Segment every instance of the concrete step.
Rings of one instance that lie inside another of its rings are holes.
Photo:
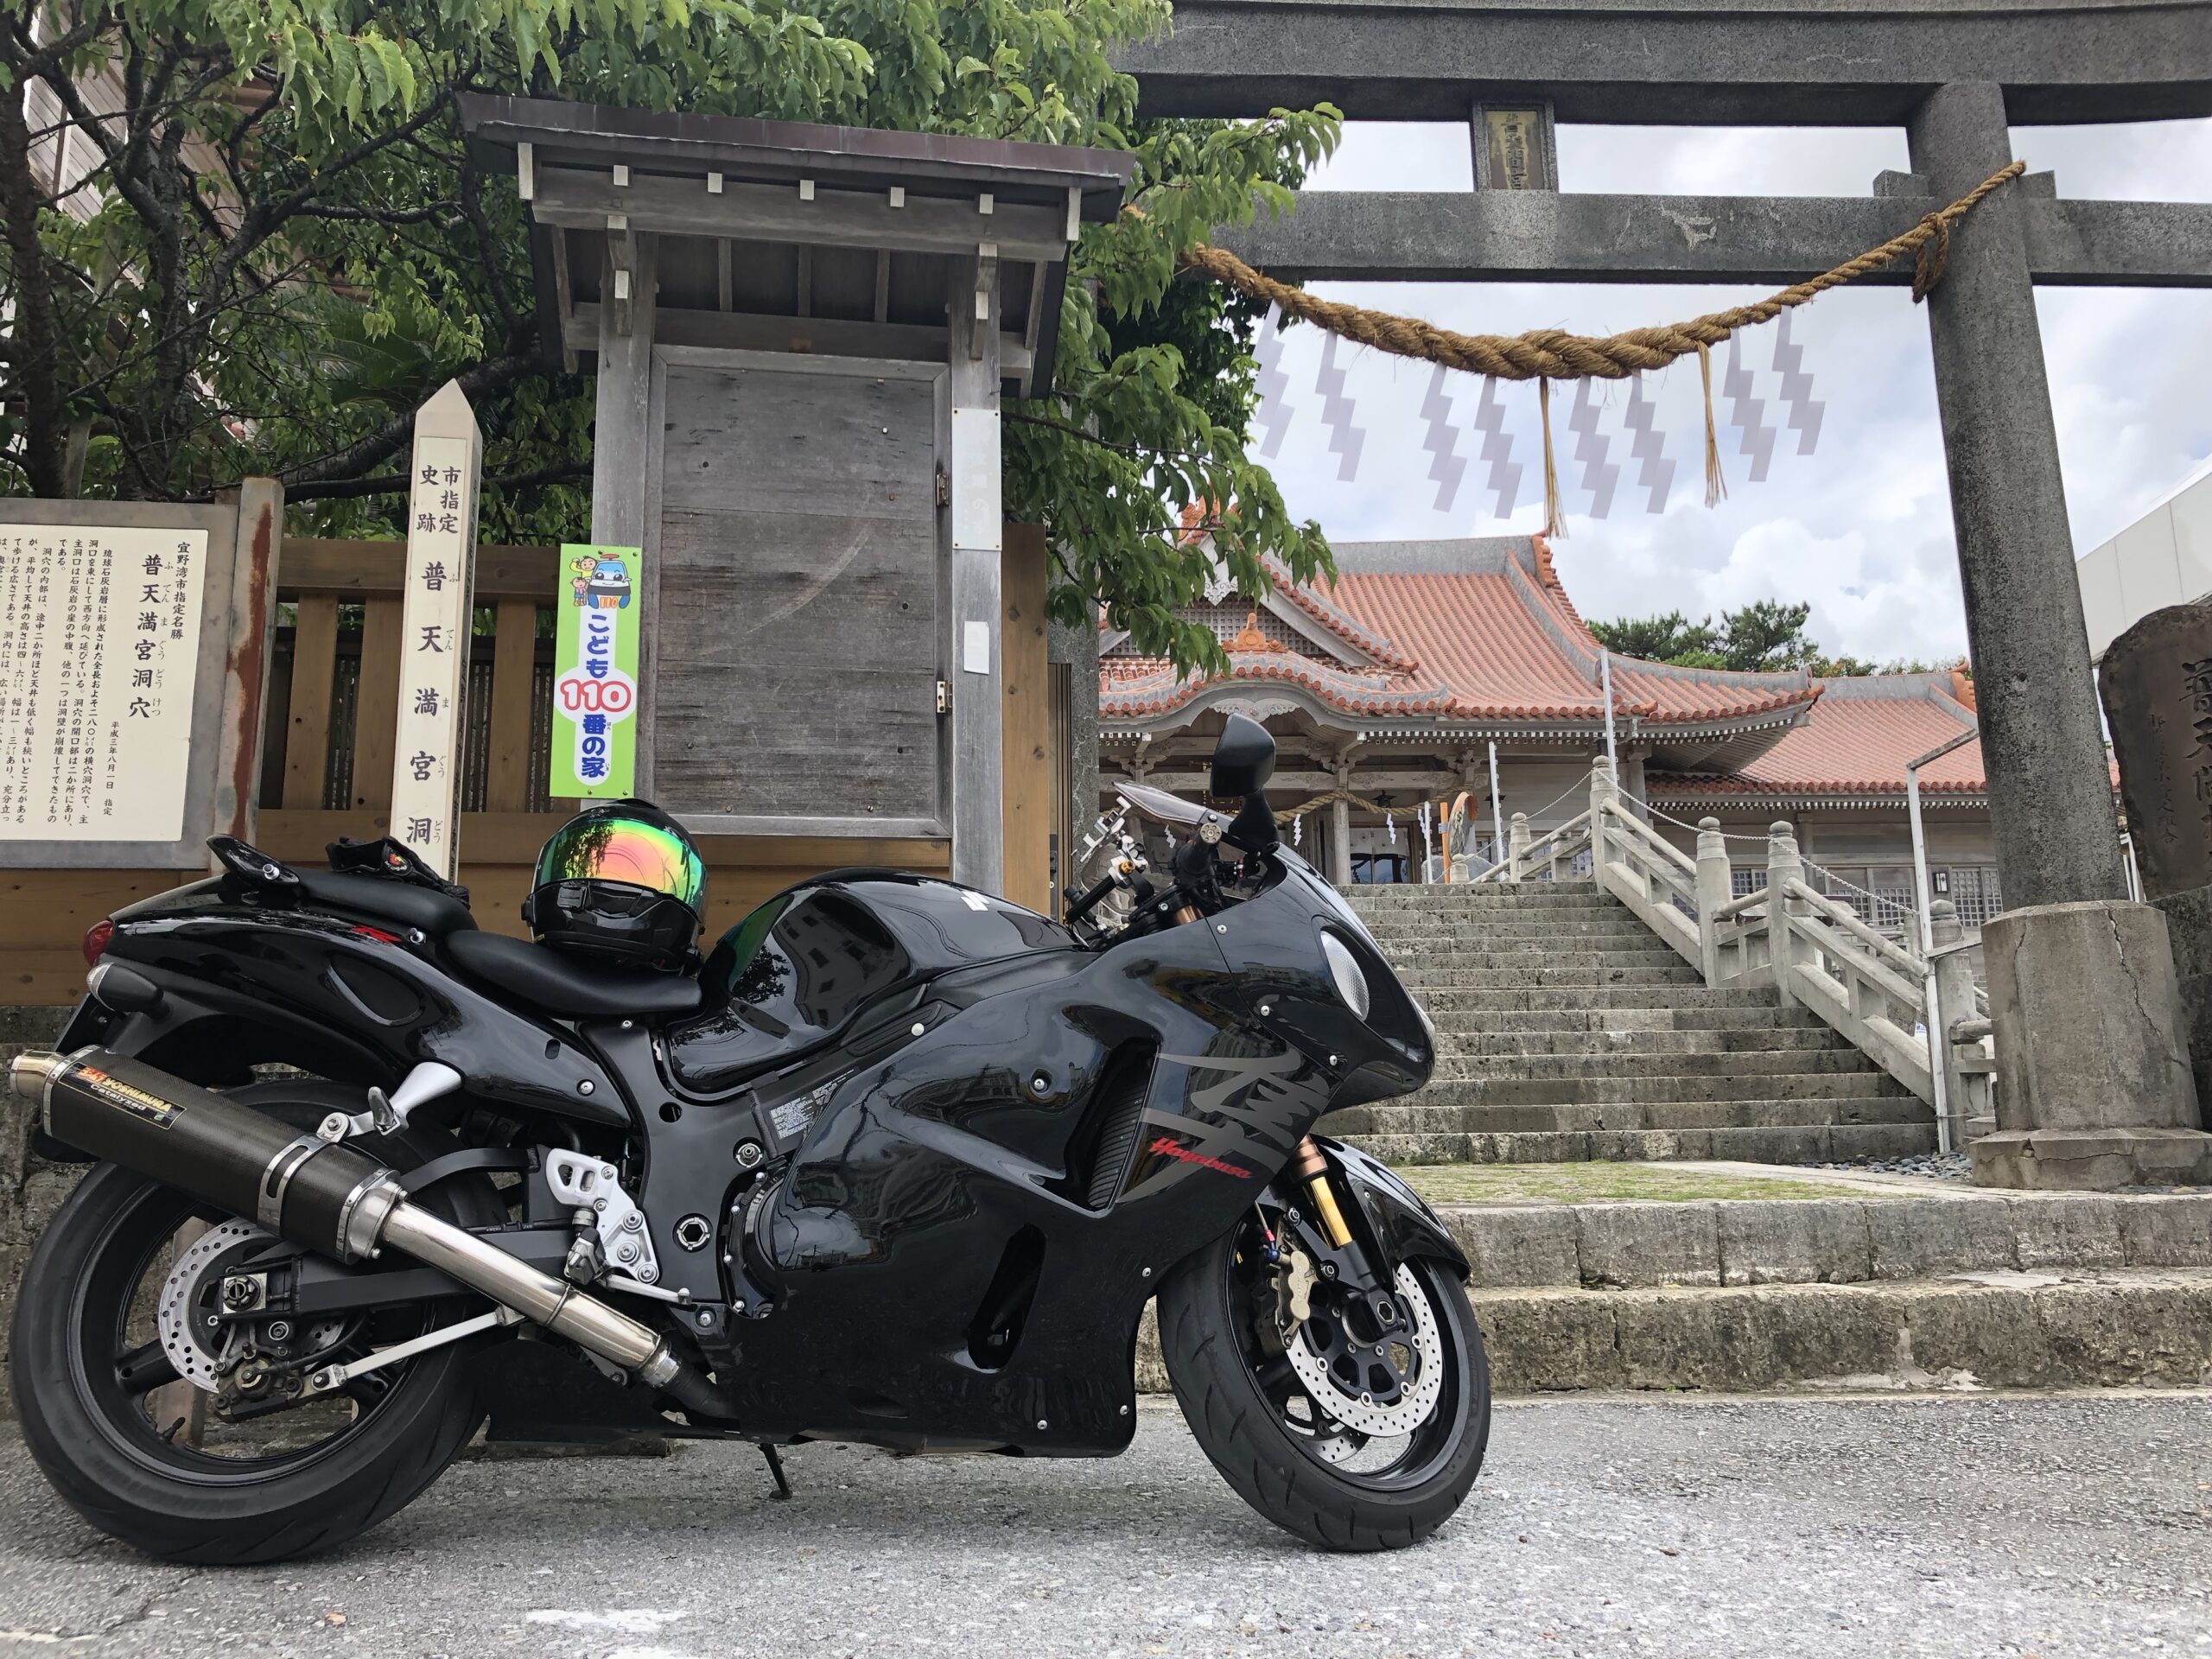
[[[2012,1193],[1961,1185],[1899,1182],[1856,1196],[1793,1198],[1438,1205],[1438,1211],[1471,1260],[1474,1287],[1609,1289],[1912,1280],[1953,1273],[2212,1267],[2212,1195]]]
[[[1885,1073],[1872,1071],[1762,1073],[1747,1075],[1649,1074],[1561,1077],[1440,1078],[1427,1084],[1414,1098],[1425,1105],[1604,1104],[1644,1102],[1782,1099],[1846,1100],[1893,1097],[1905,1094],[1904,1087]]]
[[[1746,1011],[1771,1012],[1792,1020],[1816,1018],[1796,1008],[1782,1009],[1772,989],[1734,987],[1714,989],[1669,979],[1656,984],[1489,987],[1443,985],[1420,988],[1416,995],[1435,1020],[1456,1023],[1462,1018],[1516,1012],[1561,1015],[1630,1010],[1656,1013]]]
[[[1649,939],[1653,934],[1638,920],[1624,911],[1554,915],[1539,913],[1464,919],[1455,922],[1425,915],[1406,918],[1375,917],[1362,918],[1375,938],[1387,947],[1446,942]]]
[[[1516,889],[1488,887],[1396,892],[1357,893],[1347,895],[1352,909],[1363,916],[1371,914],[1494,912],[1535,909],[1619,909],[1619,902],[1610,895],[1599,893],[1592,883],[1584,880],[1554,884],[1524,884]]]
[[[1935,1393],[2005,1389],[2202,1387],[2212,1375],[2212,1269],[2197,1268],[1980,1274],[1906,1281],[1602,1291],[1562,1288],[1475,1290],[1470,1300],[1484,1334],[1494,1392],[1507,1396],[1579,1391],[1834,1392]],[[1169,1389],[1148,1308],[1138,1346],[1138,1387],[1151,1393]]]
[[[57,1040],[75,1006],[0,1006],[0,1049],[4,1049],[9,1058],[27,1048],[48,1046]]]
[[[1833,1033],[1801,1027],[1761,1027],[1664,1030],[1604,1026],[1547,1030],[1498,1030],[1485,1020],[1456,1030],[1440,1030],[1436,1048],[1440,1059],[1481,1060],[1491,1058],[1554,1055],[1607,1056],[1621,1065],[1648,1065],[1654,1056],[1694,1053],[1807,1052],[1834,1052],[1844,1046],[1844,1039]]]
[[[1783,1099],[1471,1105],[1426,1104],[1421,1098],[1344,1109],[1322,1119],[1323,1132],[1338,1135],[1398,1135],[1579,1133],[1612,1130],[1799,1128],[1932,1122],[1931,1109],[1913,1096],[1858,1100]]]
[[[1936,1135],[1930,1124],[1832,1124],[1814,1126],[1631,1130],[1546,1131],[1421,1135],[1365,1134],[1343,1137],[1377,1158],[1394,1163],[1534,1163],[1717,1160],[1801,1166],[1861,1159],[1886,1160],[1925,1154],[1936,1149]]]
[[[1549,944],[1532,940],[1502,944],[1488,942],[1386,950],[1386,957],[1401,975],[1441,968],[1492,968],[1523,972],[1550,966],[1578,968],[1663,968],[1688,963],[1669,946],[1648,934],[1643,938],[1592,944],[1578,940],[1563,940]]]
[[[1677,958],[1675,966],[1565,967],[1540,963],[1520,968],[1432,967],[1419,962],[1400,969],[1399,976],[1408,989],[1494,989],[1670,986],[1705,989],[1696,971]]]
[[[1459,1081],[1580,1080],[1660,1075],[1687,1078],[1840,1076],[1874,1072],[1874,1064],[1853,1046],[1732,1052],[1701,1046],[1688,1052],[1662,1052],[1638,1049],[1613,1052],[1578,1052],[1460,1056],[1439,1061],[1434,1076],[1437,1082]]]
[[[1471,1300],[1490,1352],[1493,1387],[1502,1395],[1583,1389],[1707,1389],[1723,1393],[1808,1389],[1924,1390],[2131,1386],[2202,1386],[2212,1374],[2212,1269],[2082,1271],[1885,1283],[1625,1291],[1523,1290],[1477,1293]]]
[[[1514,1008],[1439,1008],[1438,1001],[1463,994],[1433,993],[1422,1000],[1440,1025],[1440,1034],[1449,1032],[1460,1040],[1525,1035],[1703,1033],[1717,1039],[1726,1034],[1770,1031],[1833,1037],[1830,1027],[1802,1010],[1769,1006],[1705,1006]]]

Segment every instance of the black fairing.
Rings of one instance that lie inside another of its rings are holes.
[[[391,920],[357,922],[316,909],[257,905],[222,880],[209,880],[152,897],[117,913],[107,955],[131,964],[164,990],[164,1012],[157,1018],[111,1015],[87,1001],[63,1040],[95,1040],[213,1086],[245,1082],[251,1065],[282,1061],[336,1080],[391,1088],[421,1061],[439,1061],[459,1071],[471,1096],[490,1102],[628,1128],[632,1116],[607,1067],[569,1026],[500,1001],[463,982],[452,969],[439,938],[411,944],[394,932]]]
[[[699,1098],[721,1096],[767,1066],[783,1065],[829,1042],[886,996],[954,969],[1043,952],[1075,952],[1072,934],[1044,915],[950,882],[890,870],[857,869],[831,872],[790,888],[764,903],[723,937],[709,957],[702,975],[710,1012],[671,1028],[667,1039],[671,1082]]]
[[[742,1264],[775,1312],[740,1326],[740,1420],[780,1432],[858,1436],[896,1444],[995,1446],[1062,1454],[1116,1450],[1129,1438],[1134,1403],[1131,1359],[1139,1313],[1166,1271],[1249,1207],[1349,1079],[1400,1090],[1425,1082],[1432,1062],[1421,1020],[1376,957],[1374,1027],[1353,1020],[1337,996],[1319,940],[1324,921],[1367,946],[1330,891],[1294,855],[1281,856],[1270,890],[1214,918],[1054,962],[939,976],[914,1011],[925,1033],[827,1084],[787,1168],[742,1205]],[[978,1343],[1010,1283],[1027,1280],[1009,1344]],[[1102,1155],[1126,1160],[1103,1210],[1090,1205]]]
[[[1386,1259],[1396,1261],[1423,1258],[1442,1261],[1464,1280],[1471,1269],[1464,1252],[1437,1213],[1396,1173],[1364,1153],[1327,1137],[1316,1135],[1315,1140],[1332,1162]]]

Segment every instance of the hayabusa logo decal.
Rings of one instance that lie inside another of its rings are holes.
[[[1255,1171],[1197,1150],[1166,1135],[1160,1135],[1150,1142],[1147,1150],[1154,1154],[1243,1179],[1251,1179]]]
[[[1274,1056],[1221,1057],[1160,1055],[1163,1061],[1224,1074],[1220,1081],[1193,1090],[1189,1103],[1196,1110],[1211,1112],[1226,1109],[1231,1096],[1246,1085],[1288,1075],[1304,1065],[1304,1058],[1294,1050],[1287,1049]]]

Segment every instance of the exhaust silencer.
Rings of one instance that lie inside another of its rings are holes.
[[[671,1395],[691,1409],[717,1415],[711,1391],[652,1329],[410,1202],[393,1171],[352,1147],[322,1141],[143,1063],[89,1047],[73,1056],[27,1051],[12,1063],[10,1079],[17,1094],[40,1105],[46,1133],[89,1154],[117,1163],[258,1224],[281,1238],[346,1262],[392,1246]]]

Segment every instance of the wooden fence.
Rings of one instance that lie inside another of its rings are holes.
[[[256,844],[288,861],[321,863],[326,845],[341,836],[367,838],[386,833],[400,677],[402,543],[286,538],[276,583],[280,626],[268,684]],[[479,551],[475,590],[477,613],[466,706],[461,874],[480,925],[520,934],[518,909],[538,847],[575,804],[546,797],[551,684],[550,612],[557,593],[557,549],[487,545]],[[1065,696],[1052,697],[1044,629],[1045,546],[1033,528],[1007,526],[1001,658],[1007,696],[1005,727],[1006,894],[1038,908],[1052,907],[1047,845],[1064,828]],[[179,884],[175,871],[16,870],[0,873],[0,1003],[71,1002],[81,993],[85,968],[79,944],[86,928],[122,906]],[[950,861],[944,840],[705,836],[701,846],[709,870],[709,939],[776,891],[809,874],[844,865],[882,865],[943,874]]]

